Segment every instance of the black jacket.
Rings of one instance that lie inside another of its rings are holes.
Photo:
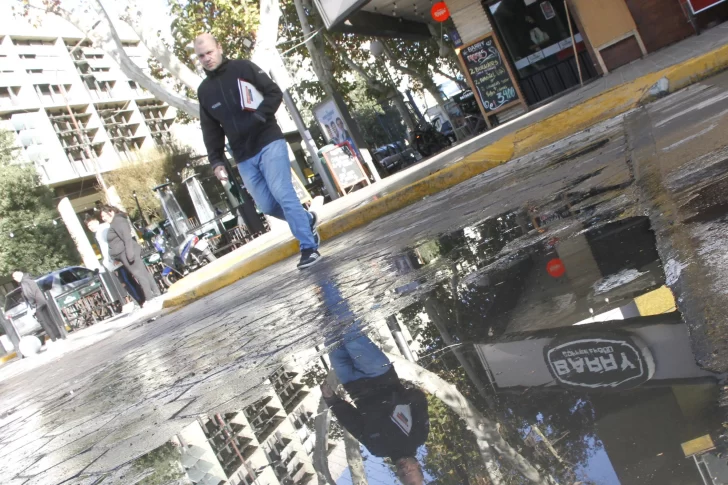
[[[41,307],[47,304],[47,300],[34,279],[28,274],[24,274],[20,281],[21,291],[26,301],[31,308],[36,308]]]
[[[207,75],[198,88],[201,127],[209,161],[213,167],[224,164],[225,136],[230,143],[236,162],[244,161],[258,154],[264,147],[272,142],[283,138],[283,134],[275,119],[275,114],[282,101],[282,93],[280,89],[263,70],[248,60],[226,60],[214,71],[205,71]],[[255,111],[246,111],[242,109],[238,78],[250,83],[260,91],[264,99]]]
[[[135,250],[138,244],[132,237],[131,230],[131,226],[128,218],[125,214],[117,213],[112,220],[107,235],[107,239],[110,257],[115,260],[121,261],[121,255],[125,254],[127,261],[131,262],[135,261],[135,256],[137,252]]]
[[[384,375],[369,379],[362,379],[345,384],[344,387],[355,402],[355,406],[335,396],[325,400],[341,425],[347,430],[376,457],[388,457],[394,460],[408,456],[415,456],[418,447],[425,443],[429,432],[428,402],[424,392],[418,389],[408,389],[402,385],[393,367]],[[410,414],[403,417],[403,411]]]

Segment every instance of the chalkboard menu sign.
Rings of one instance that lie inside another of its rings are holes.
[[[368,180],[361,165],[347,143],[343,146],[338,146],[322,154],[325,159],[332,175],[340,191],[346,193],[346,189]]]
[[[459,54],[470,82],[471,87],[476,94],[481,108],[486,116],[506,108],[517,102],[521,102],[520,92],[510,70],[506,60],[503,56],[498,41],[492,33],[477,41],[461,48]]]

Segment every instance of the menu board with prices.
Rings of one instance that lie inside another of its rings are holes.
[[[469,82],[486,117],[518,103],[522,103],[522,97],[506,60],[503,56],[499,45],[493,33],[492,33],[460,49],[459,55],[468,77]]]

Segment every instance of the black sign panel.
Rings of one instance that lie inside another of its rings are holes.
[[[339,187],[342,191],[367,179],[359,162],[348,146],[339,146],[323,154],[323,155]]]
[[[583,336],[553,342],[544,349],[546,363],[554,379],[561,385],[583,389],[601,389],[622,390],[638,386],[649,380],[654,373],[654,363],[649,350],[636,339],[631,337],[605,337]]]
[[[483,39],[462,49],[460,54],[476,92],[486,113],[494,112],[507,105],[519,99],[515,83],[511,77],[497,44],[492,34]]]

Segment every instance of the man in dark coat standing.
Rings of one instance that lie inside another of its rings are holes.
[[[54,342],[59,338],[66,339],[66,333],[60,329],[48,307],[48,303],[43,293],[34,279],[28,274],[21,270],[15,270],[12,275],[13,279],[20,284],[21,291],[30,309],[35,309],[35,317],[38,321],[50,339]]]

